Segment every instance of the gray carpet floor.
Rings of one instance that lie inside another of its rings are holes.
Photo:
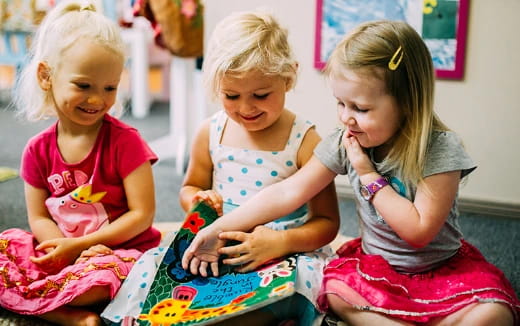
[[[497,216],[488,216],[472,212],[461,212],[460,223],[466,239],[480,249],[487,259],[501,269],[511,282],[517,294],[520,294],[520,218],[509,218]],[[6,103],[0,103],[0,166],[19,169],[20,158],[24,145],[30,137],[53,122],[45,121],[31,124],[15,119],[12,111],[6,108]],[[182,177],[175,174],[174,160],[161,160],[153,166],[155,179],[157,207],[156,222],[177,222],[184,220],[184,214],[178,203],[178,193]],[[19,177],[0,183],[0,231],[13,227],[28,229],[23,194],[23,182]],[[144,119],[135,119],[128,115],[123,115],[122,120],[138,129],[148,142],[168,134],[169,129],[168,105],[159,103],[153,106],[149,116]],[[341,232],[348,236],[357,236],[358,230],[355,207],[353,201],[347,198],[340,198],[339,202],[341,211]],[[0,311],[0,325],[39,325],[36,323],[25,324],[7,319],[8,313]]]

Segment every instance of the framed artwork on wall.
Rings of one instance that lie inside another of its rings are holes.
[[[464,75],[464,64],[468,17],[469,0],[366,0],[362,1],[356,0],[316,0],[315,68],[323,69],[326,61],[337,43],[352,29],[358,24],[366,21],[382,19],[402,20],[407,22],[416,29],[423,38],[431,53],[437,78],[446,79],[462,79]]]

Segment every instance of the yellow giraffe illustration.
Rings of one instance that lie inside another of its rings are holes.
[[[163,300],[158,303],[150,310],[148,314],[141,314],[138,319],[149,321],[152,326],[169,326],[180,322],[197,321],[220,316],[242,310],[246,307],[241,303],[250,297],[254,296],[255,292],[251,292],[239,296],[226,305],[218,307],[197,309],[189,309],[198,291],[191,287],[182,285],[174,288],[171,298]]]

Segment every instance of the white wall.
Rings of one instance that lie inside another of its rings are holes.
[[[492,202],[520,207],[520,82],[520,20],[516,18],[520,10],[520,0],[472,0],[470,4],[465,78],[461,81],[439,80],[436,86],[436,108],[441,119],[461,135],[470,154],[479,166],[461,189],[461,199]],[[313,66],[316,2],[312,0],[206,0],[205,18],[206,40],[217,22],[233,11],[261,8],[270,10],[289,31],[290,42],[299,61],[301,69],[296,89],[287,96],[287,107],[316,123],[318,131],[324,136],[336,125],[335,102],[322,76]],[[346,177],[338,179],[339,185],[345,185]]]

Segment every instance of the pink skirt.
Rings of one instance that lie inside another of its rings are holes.
[[[92,257],[86,261],[68,266],[56,274],[49,274],[30,261],[29,256],[41,256],[46,252],[33,249],[37,242],[32,234],[20,229],[10,229],[0,233],[0,306],[20,314],[39,315],[56,309],[67,304],[80,295],[97,286],[107,286],[110,290],[111,298],[113,298],[135,262],[142,255],[140,251],[133,249],[117,249],[110,255]]]
[[[457,254],[440,267],[430,271],[416,274],[405,274],[396,272],[383,257],[376,255],[367,255],[362,252],[360,237],[344,244],[336,253],[340,256],[328,264],[324,271],[323,284],[318,297],[318,306],[325,312],[328,308],[327,294],[334,294],[346,302],[361,310],[372,311],[389,315],[394,318],[416,322],[428,322],[431,318],[448,315],[470,304],[477,302],[497,302],[506,304],[510,306],[517,321],[520,310],[520,303],[510,283],[498,268],[486,261],[477,248],[462,240],[462,245]],[[345,284],[364,298],[370,304],[365,306],[353,305],[355,301],[342,286],[333,286],[335,282],[329,283],[330,280],[338,280]]]

